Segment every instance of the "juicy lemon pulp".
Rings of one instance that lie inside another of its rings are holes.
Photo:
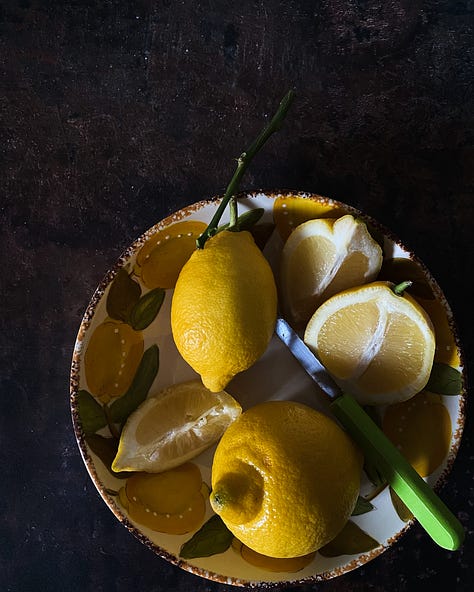
[[[202,385],[200,381],[190,381],[169,387],[156,395],[145,400],[129,417],[122,431],[118,451],[112,465],[114,471],[135,471],[160,472],[177,466],[193,458],[217,441],[230,423],[236,419],[241,412],[241,406],[226,392],[212,393]]]
[[[330,418],[302,404],[288,401],[271,401],[254,406],[242,414],[225,432],[216,449],[212,469],[212,482],[211,505],[234,535],[243,543],[257,553],[278,558],[299,557],[313,552],[331,540],[343,527],[352,512],[358,496],[360,484],[361,457],[347,434]]]
[[[364,223],[350,215],[346,215],[338,219],[316,219],[305,222],[297,227],[289,237],[283,248],[281,266],[281,294],[286,314],[293,323],[298,326],[305,325],[319,304],[334,294],[348,288],[372,281],[380,270],[382,262],[382,252],[380,247],[371,237]]]
[[[374,283],[344,291],[332,297],[317,309],[306,328],[304,340],[343,389],[354,395],[361,404],[391,404],[408,399],[423,389],[429,378],[434,356],[435,342],[433,329],[429,317],[419,305],[409,296],[397,296],[390,286],[382,282]]]
[[[276,287],[270,266],[248,231],[238,232],[222,231],[207,241],[204,248],[194,252],[181,271],[173,295],[171,311],[171,324],[174,341],[180,354],[201,377],[205,386],[213,391],[221,391],[236,374],[247,369],[256,362],[264,352],[273,334],[276,318]]]

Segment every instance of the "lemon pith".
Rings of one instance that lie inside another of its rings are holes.
[[[212,482],[211,505],[234,535],[243,543],[258,553],[278,558],[295,557],[309,554],[323,546],[341,530],[353,510],[359,491],[360,483],[361,457],[347,434],[330,418],[302,404],[288,401],[271,401],[254,406],[242,414],[227,430],[217,446],[212,467]]]
[[[235,375],[253,365],[264,352],[271,338],[275,326],[277,295],[272,271],[267,261],[248,232],[236,232],[222,231],[207,241],[204,248],[196,250],[181,270],[172,299],[171,322],[173,337],[178,350],[191,367],[200,375],[205,386],[213,391],[221,391]]]

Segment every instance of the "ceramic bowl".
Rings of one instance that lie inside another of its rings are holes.
[[[154,269],[180,267],[179,257],[173,257],[172,246],[180,240],[194,241],[194,234],[209,222],[217,207],[220,197],[186,207],[156,224],[131,245],[108,272],[92,296],[81,323],[75,344],[72,364],[70,401],[75,434],[87,471],[105,503],[124,526],[156,554],[183,569],[208,579],[240,586],[275,586],[324,580],[340,576],[374,559],[398,540],[413,522],[413,518],[389,488],[364,472],[362,476],[361,496],[366,502],[350,520],[350,529],[343,532],[336,544],[299,563],[269,560],[247,552],[235,539],[226,550],[206,557],[182,558],[182,549],[195,533],[175,534],[159,532],[140,522],[125,509],[122,495],[128,476],[115,477],[110,469],[115,443],[103,418],[103,407],[112,405],[140,366],[148,352],[159,353],[159,364],[149,366],[142,396],[150,395],[169,385],[198,377],[176,351],[170,328],[170,307],[173,277],[164,280],[154,277]],[[335,217],[348,213],[362,218],[383,248],[384,262],[380,277],[391,280],[413,279],[412,294],[428,311],[435,326],[437,342],[434,379],[430,383],[430,394],[417,395],[412,401],[414,406],[417,426],[409,425],[400,428],[429,431],[434,437],[423,440],[417,453],[429,461],[427,480],[432,487],[438,488],[447,478],[459,447],[465,419],[465,381],[461,353],[450,308],[438,284],[420,260],[387,229],[348,205],[316,195],[298,192],[253,192],[238,195],[238,214],[261,208],[263,214],[251,231],[270,262],[278,280],[278,261],[284,241],[295,226],[313,216]],[[322,400],[315,386],[277,337],[273,337],[266,352],[254,366],[234,379],[226,390],[240,402],[243,410],[263,400],[282,399],[298,400],[319,409]],[[105,338],[107,352],[88,369],[92,338],[107,325],[110,334]],[[199,468],[204,483],[209,485],[214,446],[191,461]],[[436,445],[439,432],[447,427],[444,448]],[[208,501],[203,523],[214,515]],[[112,333],[121,338],[116,352]],[[110,378],[111,366],[116,368],[116,378]],[[377,412],[379,421],[387,410],[381,409]],[[157,282],[172,285],[161,289]],[[106,389],[102,383],[113,380]],[[136,312],[139,299],[143,306]],[[123,354],[125,360],[113,359]]]

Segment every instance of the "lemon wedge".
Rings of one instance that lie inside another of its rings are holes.
[[[282,250],[280,286],[283,306],[286,316],[296,327],[305,325],[318,306],[325,300],[337,292],[375,280],[381,267],[383,257],[381,248],[371,236],[364,222],[349,215],[345,215],[340,218],[313,219],[301,224],[292,232]]]
[[[318,308],[307,325],[304,336],[304,340],[342,389],[356,397],[359,403],[368,405],[391,404],[407,400],[422,390],[428,382],[435,354],[435,337],[432,323],[423,308],[410,295],[397,295],[391,285],[385,282],[374,282],[369,284],[344,291],[333,296]]]
[[[195,457],[217,441],[228,427],[241,413],[241,407],[233,397],[224,391],[213,393],[203,386],[199,379],[170,386],[144,401],[129,417],[122,431],[117,454],[112,464],[112,469],[117,472],[122,471],[134,471],[161,472],[178,466]]]

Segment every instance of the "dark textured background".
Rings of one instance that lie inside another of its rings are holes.
[[[223,592],[231,588],[202,580],[164,562],[132,537],[101,501],[82,464],[71,425],[68,396],[68,377],[74,339],[85,307],[98,282],[128,244],[162,217],[187,204],[222,192],[233,170],[233,159],[251,140],[289,87],[295,87],[298,95],[284,128],[255,160],[241,188],[289,188],[316,191],[357,206],[389,227],[427,263],[453,307],[468,361],[473,356],[472,271],[474,156],[473,141],[473,1],[370,0],[208,1],[5,1],[0,9],[1,153],[0,190],[1,259],[0,402],[0,589],[7,591],[172,591]],[[468,530],[463,549],[453,553],[437,548],[417,525],[394,547],[364,567],[333,581],[301,588],[335,592],[360,591],[471,590],[474,571],[473,408],[469,404],[465,435],[449,481],[440,493]]]

